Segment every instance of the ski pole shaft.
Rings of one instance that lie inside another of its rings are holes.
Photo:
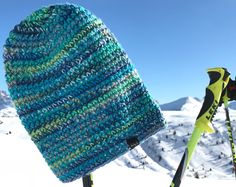
[[[236,156],[235,147],[233,134],[233,130],[231,124],[229,113],[228,102],[229,101],[225,99],[224,101],[226,116],[226,124],[228,131],[228,133],[230,144],[232,155],[234,170],[235,177],[236,179]]]
[[[186,169],[189,164],[190,161],[193,153],[199,140],[202,133],[202,131],[198,128],[196,127],[193,132],[191,136],[190,140],[186,149],[185,150],[184,154],[179,165],[175,175],[172,181],[171,186],[172,187],[176,187],[180,186],[180,184]]]
[[[210,82],[206,90],[205,98],[202,107],[198,116],[195,123],[195,127],[186,149],[177,170],[170,186],[171,187],[179,187],[182,179],[184,175],[185,171],[189,164],[197,144],[200,139],[202,133],[205,132],[212,133],[214,132],[214,128],[212,127],[211,122],[218,107],[222,92],[225,88],[229,80],[229,75],[230,75],[226,69],[222,68],[210,68],[212,69],[208,69],[208,73],[210,80]]]
[[[87,174],[89,175],[84,176],[82,180],[83,180],[83,187],[93,187],[93,181],[92,174]]]

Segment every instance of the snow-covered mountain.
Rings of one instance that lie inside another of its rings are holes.
[[[171,179],[180,161],[189,138],[194,128],[194,123],[199,111],[197,109],[201,107],[201,100],[190,97],[180,99],[177,103],[173,101],[176,111],[162,111],[168,124],[168,127],[154,135],[140,145],[126,154],[120,157],[113,162],[99,169],[94,172],[94,182],[97,187],[104,186],[134,186],[139,187],[155,185],[166,186],[170,185]],[[51,172],[46,163],[26,132],[22,125],[13,108],[8,106],[8,107],[0,110],[0,171],[1,180],[0,181],[0,186],[9,187],[16,186],[21,187],[36,186],[60,186],[67,187],[82,186],[81,182],[75,182],[67,184],[61,184]],[[213,186],[218,187],[223,186],[232,187],[236,184],[232,170],[233,168],[230,148],[228,138],[227,129],[225,125],[225,114],[223,110],[219,110],[215,116],[213,123],[216,130],[215,134],[204,134],[201,139],[197,147],[188,170],[186,172],[186,177],[183,181],[181,187],[190,186]],[[230,110],[230,116],[234,130],[233,134],[236,135],[236,110]],[[193,178],[200,178],[203,180],[196,180]],[[170,109],[174,108],[169,103]],[[192,110],[195,105],[196,110]],[[122,183],[122,181],[129,181],[128,182]]]
[[[178,99],[172,102],[171,102],[164,104],[161,105],[161,109],[164,111],[178,111],[183,110],[181,111],[190,110],[199,110],[199,108],[200,108],[202,104],[200,99],[191,97],[185,97]]]
[[[8,94],[4,91],[0,90],[0,109],[2,109],[10,106],[11,108],[13,106],[12,101]]]
[[[198,112],[202,106],[203,100],[199,99],[195,97],[184,97],[182,98],[181,98],[171,102],[163,104],[160,105],[163,112],[164,111],[187,111]],[[229,108],[233,110],[236,110],[236,101],[230,101],[229,104]],[[224,111],[223,106],[218,108],[218,111]]]

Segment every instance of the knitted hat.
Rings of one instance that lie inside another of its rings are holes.
[[[4,61],[7,81],[10,93],[22,123],[55,175],[63,182],[70,182],[89,173],[99,167],[113,160],[165,126],[159,107],[149,94],[127,55],[112,33],[106,27],[103,22],[83,7],[67,4],[65,5],[56,5],[43,8],[35,12],[20,23],[11,31],[4,47]]]

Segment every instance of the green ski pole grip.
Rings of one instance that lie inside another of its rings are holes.
[[[218,107],[221,96],[222,93],[228,83],[230,74],[225,68],[211,68],[207,70],[210,80],[210,82],[206,89],[206,92],[204,101],[202,107],[198,116],[196,120],[196,126],[201,129],[202,132],[214,133],[214,129],[211,123],[214,117],[216,111]]]

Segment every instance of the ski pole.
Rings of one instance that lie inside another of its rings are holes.
[[[90,174],[89,174],[85,176],[84,176],[82,180],[83,180],[83,187],[93,187],[93,180],[91,172]]]
[[[233,134],[232,130],[233,131],[231,124],[229,113],[228,102],[227,93],[226,93],[223,98],[225,108],[226,116],[226,124],[228,131],[228,133],[230,144],[231,149],[234,169],[235,177],[236,179],[236,156],[235,147]]]
[[[218,107],[221,96],[222,93],[228,83],[229,79],[229,72],[224,68],[211,68],[207,70],[210,80],[210,82],[206,89],[206,92],[204,101],[201,109],[195,123],[195,127],[186,148],[183,156],[174,177],[170,186],[171,187],[179,187],[182,179],[184,175],[185,171],[189,164],[197,144],[200,139],[202,133],[204,132],[213,133],[214,129],[212,125],[211,126],[211,122]]]

